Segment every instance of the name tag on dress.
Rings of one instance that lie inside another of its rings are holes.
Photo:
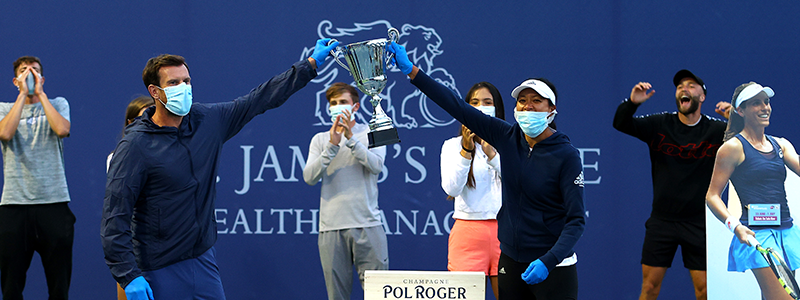
[[[750,204],[748,211],[748,225],[755,226],[778,226],[781,224],[780,211],[780,204]]]

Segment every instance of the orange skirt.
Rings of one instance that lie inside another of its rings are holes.
[[[497,276],[500,253],[500,243],[497,237],[497,220],[466,220],[456,219],[455,223],[449,235],[448,250],[448,270],[453,271],[478,271],[483,272],[488,276]]]

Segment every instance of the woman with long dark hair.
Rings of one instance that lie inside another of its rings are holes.
[[[148,96],[140,96],[133,99],[129,104],[126,109],[125,119],[123,124],[122,131],[122,136],[124,136],[125,127],[134,121],[138,117],[142,115],[146,109],[154,105],[154,99]],[[108,155],[107,160],[107,169],[113,155],[113,152]]]
[[[732,98],[734,111],[730,114],[729,125],[725,135],[725,142],[718,150],[710,185],[706,197],[707,205],[719,220],[723,222],[734,234],[729,251],[728,271],[743,272],[750,269],[757,279],[763,299],[791,299],[782,287],[766,261],[747,241],[749,236],[753,236],[765,248],[770,247],[781,253],[792,271],[800,267],[800,231],[793,224],[787,201],[784,182],[786,178],[786,167],[800,175],[800,162],[794,146],[786,139],[765,134],[765,129],[769,124],[772,110],[770,98],[774,96],[774,92],[771,88],[762,86],[754,82],[748,82],[737,87]],[[733,185],[740,199],[742,217],[732,216],[722,200],[721,195],[729,179]],[[776,218],[771,220],[760,217],[760,207],[776,209],[768,211]]]
[[[495,297],[498,298],[498,285],[497,280],[500,249],[497,237],[497,214],[501,206],[500,160],[495,148],[462,124],[460,131],[460,135],[446,140],[442,146],[440,163],[441,169],[442,187],[450,199],[454,200],[454,215],[455,223],[450,232],[448,244],[448,271],[471,271],[484,272],[491,284]],[[487,82],[479,82],[472,86],[465,99],[467,103],[487,115],[504,120],[504,109],[502,97],[495,86]]]

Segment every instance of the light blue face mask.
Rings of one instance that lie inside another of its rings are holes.
[[[192,87],[184,82],[176,86],[172,86],[165,88],[155,87],[164,91],[167,99],[167,103],[162,102],[159,98],[159,101],[165,106],[167,110],[176,115],[180,116],[184,116],[188,114],[192,105]]]
[[[551,123],[558,111],[553,110],[552,114],[548,112],[520,111],[515,111],[514,116],[522,130],[528,137],[537,137],[546,129],[549,123]]]
[[[27,77],[26,82],[28,89],[28,95],[33,95],[35,91],[35,82],[34,75],[31,71]]]
[[[352,112],[352,105],[348,104],[339,104],[341,105],[330,106],[331,121],[336,123],[336,118],[340,115],[342,115],[344,111],[348,111]],[[354,120],[355,118],[354,114],[351,113],[351,116],[350,121]]]
[[[475,108],[479,110],[482,112],[487,115],[494,117],[496,116],[496,110],[495,106],[478,106]]]

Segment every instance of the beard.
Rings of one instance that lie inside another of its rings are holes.
[[[686,115],[691,114],[697,111],[700,105],[700,101],[698,96],[688,95],[683,95],[683,96],[676,98],[676,102],[678,109],[679,113]],[[681,99],[683,98],[687,98],[690,103],[688,107],[684,109]]]

